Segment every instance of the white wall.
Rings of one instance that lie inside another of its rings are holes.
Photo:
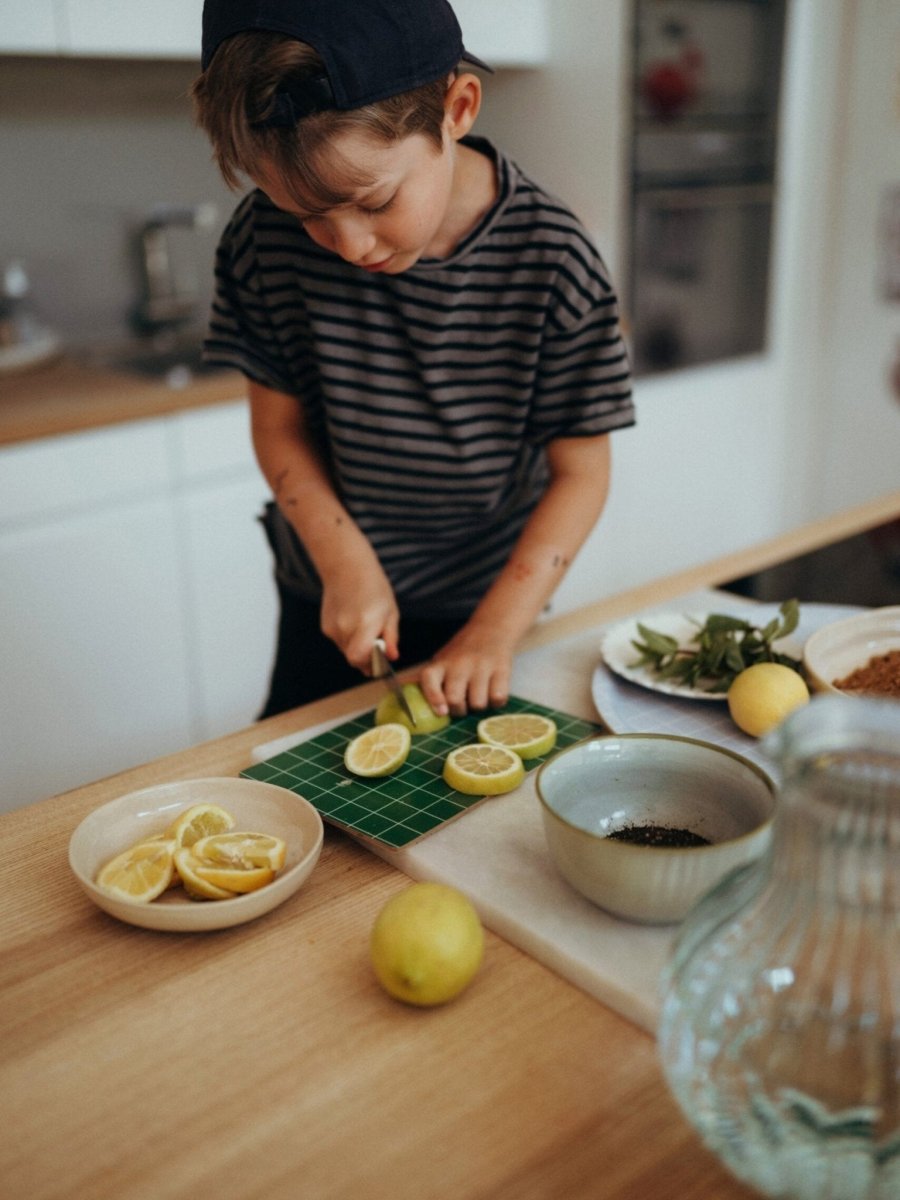
[[[824,343],[827,349],[828,376],[818,410],[827,433],[815,497],[816,506],[825,512],[838,511],[900,484],[900,396],[890,388],[891,371],[900,360],[900,297],[888,301],[884,291],[884,201],[889,188],[900,190],[900,4],[895,0],[861,0],[849,6],[856,18],[846,29],[844,62],[835,84],[846,100],[837,134],[835,180],[838,186],[825,289],[826,302]]]

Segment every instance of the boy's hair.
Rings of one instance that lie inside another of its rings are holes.
[[[356,109],[327,109],[293,120],[279,120],[275,115],[280,96],[290,95],[292,86],[307,86],[324,72],[324,61],[312,47],[289,36],[268,32],[238,33],[221,44],[208,68],[197,78],[192,89],[195,118],[212,142],[214,157],[225,182],[234,190],[243,186],[241,175],[253,177],[263,163],[274,170],[290,195],[305,210],[327,209],[347,202],[355,191],[371,181],[347,162],[338,171],[333,156],[329,159],[327,176],[323,170],[321,151],[339,133],[361,131],[388,144],[420,132],[441,152],[445,100],[449,79],[442,79]]]

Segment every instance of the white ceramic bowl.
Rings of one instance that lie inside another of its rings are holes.
[[[309,802],[291,792],[267,783],[231,777],[177,781],[126,794],[92,811],[72,834],[69,847],[69,864],[83,891],[104,911],[131,924],[152,929],[183,932],[219,929],[247,922],[275,908],[300,888],[315,866],[321,850],[324,830],[320,814]],[[193,901],[178,887],[153,902],[142,904],[120,899],[99,888],[94,881],[98,870],[106,861],[141,839],[164,831],[179,812],[196,803],[217,804],[235,817],[235,828],[273,834],[287,842],[286,863],[273,882],[254,892],[227,900]]]
[[[803,654],[804,667],[811,686],[816,691],[846,694],[834,686],[834,681],[844,678],[857,668],[865,666],[872,657],[900,649],[900,606],[880,608],[843,619],[821,627],[807,639]]]
[[[560,873],[583,896],[617,916],[644,923],[673,923],[682,919],[697,900],[732,869],[759,856],[768,843],[775,803],[774,786],[766,774],[750,761],[726,749],[689,738],[649,734],[594,736],[557,753],[537,770],[536,783],[549,851]],[[639,844],[608,837],[611,831],[633,825],[656,825],[673,829],[686,829],[707,839],[710,845],[676,848]]]

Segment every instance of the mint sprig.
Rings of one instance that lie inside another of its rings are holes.
[[[711,693],[725,693],[736,675],[758,662],[776,662],[798,671],[801,665],[799,660],[773,649],[773,643],[793,632],[799,623],[799,602],[794,599],[781,603],[778,615],[761,628],[742,618],[721,614],[710,614],[702,625],[694,620],[697,632],[685,647],[674,638],[639,622],[637,627],[641,640],[633,639],[632,644],[640,656],[631,667],[646,666],[659,678]]]

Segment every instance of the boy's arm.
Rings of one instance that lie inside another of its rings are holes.
[[[384,637],[388,658],[396,658],[399,616],[393,590],[369,541],[338,498],[327,468],[308,433],[300,399],[249,381],[252,438],[257,459],[279,508],[297,534],[315,566],[323,585],[321,620],[323,632],[336,643],[350,663],[365,673],[369,671],[374,638]]]
[[[518,643],[543,608],[601,514],[607,498],[610,474],[609,436],[559,438],[548,444],[547,454],[551,475],[550,484],[527,522],[503,570],[485,594],[469,621],[421,671],[420,685],[435,712],[461,715],[468,710],[504,704],[508,697],[513,654]]]

